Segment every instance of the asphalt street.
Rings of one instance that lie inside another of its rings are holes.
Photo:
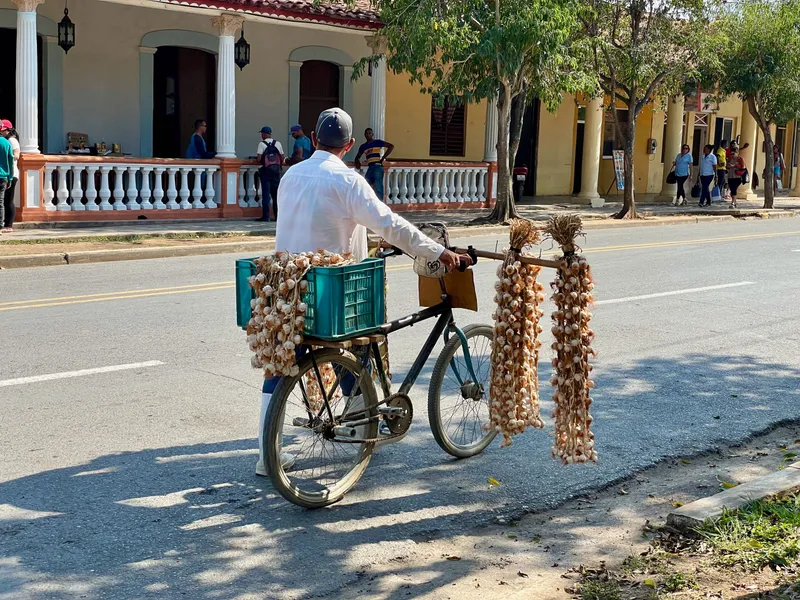
[[[235,254],[0,271],[0,599],[269,598],[337,597],[337,589],[358,579],[360,568],[412,550],[420,540],[454,535],[492,520],[555,506],[571,497],[605,486],[668,457],[689,455],[745,438],[783,421],[800,418],[800,219],[590,231],[584,245],[596,279],[597,388],[593,407],[599,464],[565,467],[550,458],[551,403],[544,401],[547,429],[521,435],[510,448],[500,449],[496,441],[482,456],[458,462],[440,450],[427,427],[425,404],[432,359],[413,391],[415,421],[404,442],[378,449],[362,481],[339,505],[310,513],[284,501],[254,471],[261,376],[252,368],[244,334],[235,324],[233,276]],[[390,317],[417,310],[416,278],[407,259],[390,262]],[[389,350],[396,383],[409,367],[433,322],[396,333]],[[481,261],[475,268],[480,310],[456,315],[461,324],[491,322],[495,262]],[[453,241],[493,250],[505,240],[487,236]],[[548,398],[549,362],[545,351],[541,365],[543,397]],[[544,243],[543,257],[556,251]],[[490,476],[502,484],[489,487]]]

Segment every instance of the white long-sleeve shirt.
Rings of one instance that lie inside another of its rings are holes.
[[[412,256],[421,256],[429,260],[436,260],[444,250],[443,246],[427,237],[409,222],[391,211],[377,196],[364,177],[348,167],[337,156],[318,149],[310,158],[289,168],[281,180],[278,191],[278,216],[275,251],[312,252],[321,249],[340,254],[350,252],[358,262],[367,256],[367,227],[380,236]]]

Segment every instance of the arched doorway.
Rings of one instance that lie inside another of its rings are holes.
[[[171,46],[160,46],[155,53],[153,67],[153,156],[161,158],[180,158],[184,156],[197,119],[206,119],[208,126],[206,138],[208,149],[213,150],[215,146],[216,76],[216,58],[214,54],[199,49]]]
[[[323,111],[329,108],[342,106],[340,91],[340,67],[333,63],[320,60],[310,60],[303,63],[300,70],[299,122],[308,136],[314,130],[318,116]]]
[[[5,76],[3,91],[0,95],[0,118],[12,120],[16,124],[16,78],[14,68],[16,64],[17,40],[16,29],[6,28],[0,28],[0,54],[4,59],[4,63],[11,67],[10,74]],[[42,36],[37,36],[38,94],[38,115],[39,147],[44,148],[42,141],[44,132],[44,106],[43,51]]]

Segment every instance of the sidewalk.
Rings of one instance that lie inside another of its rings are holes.
[[[0,243],[15,240],[33,240],[140,235],[153,236],[175,234],[206,234],[210,237],[227,235],[260,236],[274,234],[275,222],[266,223],[253,220],[173,221],[151,221],[143,219],[136,221],[112,221],[93,223],[25,223],[17,225],[16,232],[0,236]],[[737,210],[730,210],[727,203],[721,202],[707,208],[700,208],[694,204],[684,207],[677,207],[663,203],[638,203],[637,208],[640,215],[645,218],[716,216],[724,215],[738,217],[771,212],[800,211],[800,198],[775,198],[775,209],[765,211],[762,198],[752,202],[740,202]],[[521,216],[534,220],[548,220],[552,214],[567,212],[580,215],[585,222],[606,219],[622,207],[622,201],[613,201],[598,209],[583,204],[559,203],[524,203],[517,206]],[[473,220],[491,213],[488,209],[465,209],[459,210],[413,211],[399,213],[413,223],[418,223],[435,220],[453,227],[471,226]]]
[[[275,223],[265,223],[253,220],[159,221],[142,219],[135,221],[84,223],[34,223],[18,225],[14,232],[0,236],[0,268],[48,265],[232,252],[269,251],[274,241]],[[719,203],[707,208],[700,208],[695,205],[676,207],[665,203],[641,202],[637,207],[641,220],[615,220],[608,218],[622,207],[621,201],[607,202],[604,207],[596,209],[586,205],[560,202],[561,198],[532,198],[518,206],[520,215],[531,220],[544,221],[559,213],[579,214],[587,229],[689,223],[754,217],[761,218],[776,218],[800,215],[800,199],[781,197],[775,200],[775,209],[764,210],[762,198],[752,202],[741,202],[736,210],[729,209],[727,203]],[[405,212],[401,215],[414,223],[437,221],[449,226],[454,237],[499,232],[503,227],[488,225],[474,225],[473,220],[489,214],[489,210],[465,209]]]

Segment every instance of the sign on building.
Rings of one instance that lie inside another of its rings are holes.
[[[613,150],[613,158],[618,191],[619,190],[624,190],[624,150]]]

